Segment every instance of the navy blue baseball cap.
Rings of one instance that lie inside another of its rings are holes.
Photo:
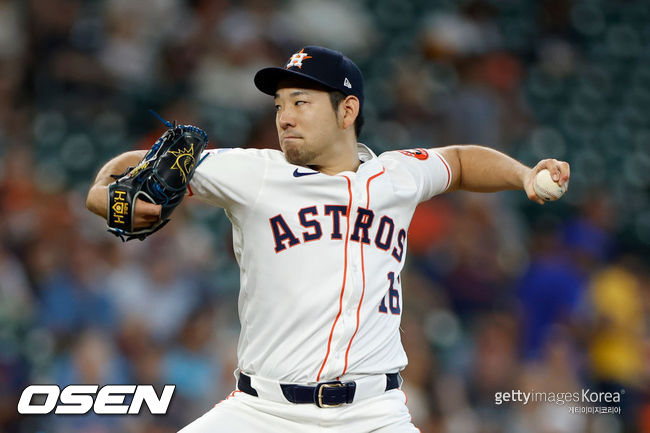
[[[284,79],[295,77],[301,77],[320,84],[330,89],[340,91],[346,95],[354,95],[360,100],[360,110],[363,106],[363,80],[361,72],[354,62],[337,51],[317,46],[306,46],[291,56],[284,67],[270,67],[262,69],[255,74],[254,81],[256,87],[264,93],[272,96],[276,93],[279,82]]]

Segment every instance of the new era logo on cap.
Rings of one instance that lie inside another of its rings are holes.
[[[291,55],[287,62],[282,68],[274,67],[265,68],[257,72],[254,79],[256,87],[264,93],[274,96],[281,81],[290,78],[303,78],[320,84],[327,88],[340,91],[347,95],[355,95],[363,107],[363,80],[360,70],[351,60],[337,51],[317,46],[306,46],[299,51]]]

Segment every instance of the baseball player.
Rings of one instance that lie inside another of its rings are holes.
[[[241,322],[235,392],[180,432],[184,433],[245,432],[418,432],[410,419],[399,373],[408,364],[399,333],[404,295],[400,275],[406,258],[408,226],[417,204],[436,195],[460,189],[481,192],[523,189],[531,200],[543,203],[533,190],[534,175],[545,167],[561,185],[569,181],[569,164],[545,158],[532,169],[495,150],[474,145],[392,151],[378,155],[357,140],[361,128],[364,99],[362,74],[354,63],[340,53],[323,47],[307,46],[292,55],[284,66],[261,69],[254,78],[255,86],[273,99],[280,149],[207,149],[188,186],[189,195],[224,209],[232,223],[234,249],[240,268],[239,318]],[[110,174],[119,173],[142,158],[143,152],[126,152],[104,165],[88,195],[88,208],[106,218],[108,184],[114,181]],[[137,228],[158,222],[160,206],[137,200],[134,219]]]

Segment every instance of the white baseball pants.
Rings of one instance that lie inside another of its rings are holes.
[[[406,403],[406,396],[402,390],[394,389],[374,397],[333,408],[320,408],[312,404],[298,404],[272,401],[249,395],[240,391],[236,391],[205,414],[177,433],[294,433],[368,433],[372,432],[383,433],[414,433],[420,431],[412,423]]]

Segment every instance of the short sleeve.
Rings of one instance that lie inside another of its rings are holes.
[[[392,164],[403,176],[407,176],[411,178],[416,189],[416,195],[418,202],[422,202],[446,191],[450,186],[452,179],[452,173],[449,165],[442,155],[432,149],[413,149],[384,152],[379,159],[390,160]]]
[[[207,203],[227,209],[239,205],[250,205],[255,201],[263,183],[264,176],[268,159],[257,149],[213,149],[207,150],[201,155],[201,159],[188,188],[190,196],[194,196]]]

